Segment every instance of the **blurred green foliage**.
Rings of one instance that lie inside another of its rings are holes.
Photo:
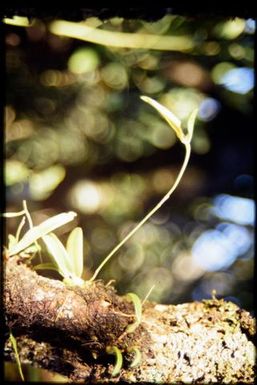
[[[175,178],[183,159],[182,150],[174,134],[158,114],[139,99],[142,94],[149,95],[170,109],[184,122],[195,107],[200,108],[192,145],[193,156],[187,171],[177,191],[168,203],[133,237],[104,269],[101,276],[104,280],[115,279],[120,293],[133,291],[143,298],[155,283],[150,300],[171,303],[207,298],[215,288],[218,295],[232,300],[249,310],[253,310],[253,219],[241,224],[231,210],[233,198],[244,198],[243,204],[235,203],[241,216],[254,215],[253,200],[251,129],[253,85],[253,70],[255,21],[251,19],[189,18],[173,15],[167,15],[157,22],[116,18],[104,21],[92,18],[83,22],[85,26],[115,33],[154,34],[163,38],[171,36],[186,37],[192,46],[188,49],[162,50],[141,47],[137,49],[108,46],[50,33],[51,23],[35,20],[32,26],[26,28],[5,24],[6,55],[5,170],[7,198],[7,211],[19,211],[22,199],[26,199],[35,224],[59,212],[73,210],[78,213],[77,224],[84,229],[84,248],[88,259],[84,278],[88,278],[107,254],[119,241],[168,190]],[[72,227],[68,224],[57,235],[64,239]],[[8,220],[7,232],[17,227],[16,219]],[[225,210],[217,199],[225,194],[228,202]],[[195,257],[196,250],[203,253],[204,264]],[[215,243],[221,245],[219,250],[214,247]]]

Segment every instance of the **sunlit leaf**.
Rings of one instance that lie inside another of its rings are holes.
[[[122,367],[123,361],[122,353],[121,352],[119,348],[115,346],[107,346],[106,348],[106,352],[109,354],[113,354],[115,357],[115,361],[114,368],[112,374],[113,377],[119,374],[120,371]]]
[[[67,250],[69,256],[70,256],[73,272],[77,277],[81,277],[83,272],[83,265],[84,267],[83,260],[83,231],[81,227],[77,227],[72,230],[67,240],[66,250]]]
[[[195,123],[196,118],[198,113],[198,109],[194,109],[192,113],[190,115],[188,119],[187,126],[188,132],[186,136],[186,140],[189,142],[191,142],[192,137]]]
[[[32,228],[27,232],[19,242],[10,249],[8,254],[11,256],[18,253],[26,248],[43,236],[56,229],[73,220],[77,214],[73,212],[69,212],[67,213],[62,213],[47,219],[39,225]]]
[[[72,270],[70,261],[66,249],[56,235],[52,233],[50,233],[50,234],[42,236],[42,238],[45,243],[50,254],[53,258],[58,268],[59,273],[65,278],[69,278],[72,274]]]
[[[156,101],[149,97],[145,96],[140,96],[141,99],[156,109],[160,114],[168,123],[173,129],[180,140],[182,142],[183,142],[184,134],[181,126],[181,122],[172,112],[162,105]]]
[[[125,295],[128,298],[133,302],[135,312],[135,316],[136,320],[134,323],[127,326],[126,331],[127,333],[131,333],[134,332],[141,322],[142,316],[142,306],[140,298],[134,293],[129,293]]]
[[[15,236],[11,234],[9,234],[8,237],[8,249],[12,248],[16,243],[17,245],[17,240]]]

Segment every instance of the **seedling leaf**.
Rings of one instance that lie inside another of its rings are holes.
[[[50,234],[42,236],[42,238],[45,243],[50,254],[53,258],[58,268],[59,273],[65,278],[70,278],[72,274],[71,263],[70,265],[69,257],[65,248],[61,242],[55,234],[51,233]]]
[[[180,141],[183,142],[184,134],[182,129],[181,122],[172,112],[162,105],[156,101],[149,97],[145,96],[140,96],[141,99],[156,109],[160,114],[168,123],[173,129],[175,132]]]
[[[141,322],[142,316],[142,306],[140,298],[134,293],[129,293],[125,295],[133,302],[135,313],[136,321],[133,323],[127,326],[126,331],[127,333],[131,333],[134,332]]]
[[[12,248],[16,243],[17,245],[17,240],[15,236],[11,234],[9,234],[8,237],[8,249]]]
[[[77,227],[73,229],[68,238],[67,241],[66,249],[71,261],[72,269],[73,273],[78,277],[81,278],[83,271],[83,265],[84,267],[83,260],[83,232],[81,227]]]
[[[134,353],[134,355],[135,355],[133,360],[131,364],[130,365],[131,368],[135,367],[140,363],[141,359],[141,354],[140,350],[136,347],[132,347],[127,351]]]
[[[17,344],[16,340],[12,333],[10,332],[9,338],[13,348],[15,356],[16,362],[17,363],[20,376],[23,382],[25,381],[22,369],[20,360],[18,351]]]
[[[191,142],[192,137],[195,123],[196,118],[198,113],[198,109],[194,109],[190,115],[188,119],[187,126],[188,134],[187,132],[186,138],[187,142]]]
[[[123,360],[122,354],[119,348],[115,346],[107,346],[106,348],[106,352],[109,354],[113,354],[115,357],[115,361],[114,368],[112,373],[112,377],[117,376],[122,368]]]

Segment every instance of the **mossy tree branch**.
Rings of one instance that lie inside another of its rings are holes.
[[[104,285],[101,281],[91,282],[84,288],[66,286],[62,282],[40,276],[21,261],[17,255],[6,260],[5,273],[4,298],[6,321],[6,326],[12,329],[17,341],[21,362],[28,363],[60,373],[75,381],[94,382],[109,381],[170,383],[175,382],[185,383],[197,381],[203,383],[237,382],[254,383],[254,346],[252,339],[255,329],[254,321],[250,314],[231,303],[216,299],[179,305],[160,305],[147,302],[144,305],[141,325],[132,333],[124,333],[128,325],[135,321],[132,303],[127,299],[116,294],[114,288]],[[111,376],[114,362],[113,357],[106,354],[106,346],[116,346],[121,350],[124,357],[124,366],[116,377]],[[133,357],[133,346],[141,351],[141,362],[134,368],[130,367]],[[5,345],[5,356],[7,360],[16,360],[8,339]]]

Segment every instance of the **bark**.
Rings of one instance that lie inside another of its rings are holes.
[[[100,281],[89,283],[83,288],[68,286],[57,280],[49,279],[38,274],[20,260],[17,255],[6,260],[5,267],[4,298],[6,329],[5,356],[6,360],[16,360],[8,336],[9,327],[17,341],[21,363],[27,363],[66,375],[70,380],[88,383],[115,382],[138,383],[254,383],[255,348],[253,342],[255,330],[255,322],[248,312],[239,308],[235,304],[215,299],[177,305],[162,305],[148,302],[144,304],[142,321],[133,333],[126,333],[127,326],[135,322],[134,307],[128,298],[118,296],[113,287]],[[106,346],[116,346],[121,350],[123,357],[123,366],[117,376],[113,377],[114,357],[106,353]],[[141,359],[136,367],[130,366],[134,359],[135,347],[141,352]]]

